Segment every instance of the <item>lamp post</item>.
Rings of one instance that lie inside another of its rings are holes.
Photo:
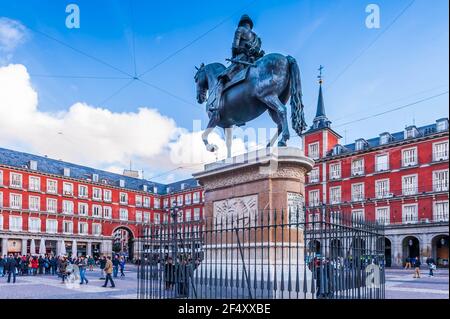
[[[171,223],[173,226],[172,233],[173,231],[173,253],[174,257],[173,258],[176,264],[177,259],[178,251],[177,253],[178,248],[177,241],[177,237],[178,227],[177,223],[178,221],[179,211],[178,207],[170,207],[172,208],[168,208],[167,211],[170,215],[172,220]]]

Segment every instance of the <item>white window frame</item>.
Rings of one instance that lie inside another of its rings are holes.
[[[355,202],[364,201],[365,197],[365,183],[361,182],[363,183],[355,183],[351,184],[351,193],[352,201]],[[360,192],[356,192],[356,187],[357,187],[362,191]]]
[[[183,200],[184,202],[183,197],[183,195],[178,195],[177,198],[177,206],[182,206],[183,204]]]
[[[375,156],[375,170],[376,172],[380,172],[389,170],[389,153],[385,153],[383,154],[379,154]],[[385,157],[387,158],[386,162],[380,163],[378,162],[379,158],[383,158]]]
[[[436,161],[447,160],[449,159],[449,142],[447,141],[441,141],[433,143],[433,161],[438,162]]]
[[[385,198],[390,197],[390,179],[388,178],[384,179],[375,180],[375,196],[377,199],[381,199]],[[384,186],[386,187],[381,187]]]
[[[146,196],[143,199],[143,207],[148,208],[150,208],[151,204],[151,200],[150,197]]]
[[[402,176],[402,194],[406,196],[409,195],[414,195],[418,193],[418,174],[411,174],[413,175],[408,175]],[[414,177],[415,183],[415,185],[410,185],[406,186],[405,183],[406,179]]]
[[[58,181],[53,179],[47,179],[46,184],[46,192],[50,194],[57,194],[58,190]],[[54,187],[51,186],[53,185]]]
[[[112,200],[112,194],[111,190],[105,189],[103,191],[103,200],[106,202],[111,202]]]
[[[416,203],[412,203],[414,204],[406,204],[402,205],[402,222],[405,224],[413,223],[417,223],[418,221],[418,204]],[[414,207],[414,211],[412,215],[409,211],[407,216],[406,212],[407,214],[406,210],[407,208],[409,209],[411,208]]]
[[[97,218],[102,218],[103,208],[101,205],[92,205],[92,215],[90,216]],[[97,214],[96,212],[97,210]]]
[[[318,189],[314,189],[316,190],[310,190],[308,193],[308,198],[309,206],[314,207],[316,207],[320,205],[320,190]],[[313,195],[313,194],[317,194],[318,195]]]
[[[330,196],[330,204],[337,204],[341,203],[342,198],[341,197],[341,186],[335,186],[329,188]]]
[[[29,176],[29,181],[28,190],[31,191],[39,192],[41,189],[41,178],[36,176]]]
[[[28,220],[28,231],[34,233],[41,232],[41,219],[38,217],[29,217]],[[31,226],[35,226],[36,223],[37,227],[33,227]]]
[[[135,203],[136,207],[142,207],[143,205],[143,199],[141,195],[135,195]]]
[[[88,235],[89,233],[89,226],[87,222],[78,222],[78,234],[83,235]],[[85,228],[83,232],[82,226],[86,226],[83,228]]]
[[[150,213],[148,212],[143,212],[143,222],[146,223],[150,223]]]
[[[436,222],[448,222],[449,220],[449,201],[447,200],[443,200],[441,201],[434,201],[433,204],[433,221]],[[442,208],[438,206],[442,205]]]
[[[320,182],[320,170],[317,166],[316,168],[312,169],[310,173],[309,174],[309,183],[316,183]]]
[[[389,225],[390,223],[390,206],[379,206],[381,207],[376,207],[375,214],[375,219],[379,224],[384,225]]]
[[[3,175],[4,177],[3,171],[4,170],[0,170],[0,186],[3,186],[4,184],[4,178]]]
[[[15,172],[10,172],[10,186],[11,188],[22,189],[23,183],[23,175]]]
[[[406,167],[419,165],[418,164],[418,156],[417,147],[413,147],[409,148],[406,148],[401,150],[402,162],[402,167]],[[409,155],[407,156],[404,154],[411,151],[413,151],[413,155],[415,156],[411,156]]]
[[[9,218],[9,230],[12,231],[22,231],[23,229],[23,220],[22,216],[10,215]],[[12,221],[18,221],[17,223]]]
[[[72,201],[67,200],[63,200],[62,205],[62,212],[63,214],[67,214],[71,215],[74,214],[74,202]]]
[[[320,144],[319,142],[316,142],[308,144],[308,157],[309,157],[315,160],[320,158]]]
[[[120,204],[122,204],[127,205],[128,203],[128,194],[124,192],[120,192],[119,196]]]
[[[66,234],[73,234],[73,223],[72,221],[64,220],[63,221],[63,233]],[[66,229],[66,225],[70,225],[69,229],[67,231]]]
[[[78,205],[78,215],[81,216],[88,216],[89,214],[89,205],[86,203],[79,202]],[[84,212],[83,209],[81,207],[84,207]]]
[[[351,213],[352,219],[352,220],[357,221],[364,221],[365,219],[365,210],[364,208],[361,208],[357,209],[352,209]]]
[[[0,192],[0,207],[1,209],[4,205],[3,198],[3,192]]]
[[[193,213],[193,220],[197,221],[201,219],[201,217],[202,209],[200,208],[194,208]]]
[[[135,218],[137,223],[142,223],[143,221],[143,215],[142,211],[136,211],[135,214]]]
[[[359,176],[364,175],[365,170],[364,167],[364,158],[356,158],[351,161],[351,172],[352,176]],[[359,165],[355,165],[355,163],[362,163]]]
[[[78,197],[81,198],[88,198],[88,186],[84,185],[78,185]],[[85,190],[85,192],[81,191],[84,190]]]
[[[119,213],[119,219],[124,221],[128,221],[128,210],[124,208],[120,208]]]
[[[103,209],[103,218],[106,219],[112,219],[112,207],[108,206],[104,206]]]
[[[159,209],[161,205],[160,204],[160,198],[156,198],[156,196],[153,200],[154,206],[155,209]]]
[[[190,205],[192,202],[192,195],[193,194],[189,193],[185,195],[185,205]]]
[[[10,208],[15,209],[22,209],[22,194],[10,193]]]
[[[3,230],[3,215],[0,215],[0,230]]]
[[[102,233],[102,225],[99,223],[92,223],[92,235],[95,236],[100,236]]]
[[[30,211],[40,211],[40,202],[41,198],[38,196],[34,196],[30,195],[28,199],[28,207]],[[38,200],[35,202],[33,201]],[[31,204],[33,203],[34,205]]]
[[[49,233],[53,234],[58,233],[58,220],[56,219],[46,219],[46,233]],[[56,227],[49,227],[50,224],[54,225]]]
[[[330,178],[331,180],[340,179],[341,177],[341,162],[337,162],[335,163],[331,163],[329,167],[330,171]]]
[[[97,201],[101,201],[102,199],[102,190],[101,188],[93,187],[92,190],[92,199]]]
[[[46,201],[46,211],[52,213],[57,213],[58,206],[58,202],[57,199],[51,198],[47,198]],[[49,202],[55,203],[55,205],[54,210],[49,210],[50,204],[49,206]]]
[[[73,183],[65,182],[63,182],[63,195],[68,196],[73,196],[74,194],[74,187]]]
[[[153,213],[153,223],[156,224],[160,224],[161,217],[159,213]]]
[[[433,191],[436,192],[441,192],[448,191],[449,189],[449,172],[448,168],[443,170],[437,170],[432,172],[433,176],[432,178],[433,182]],[[444,177],[441,180],[440,177]]]

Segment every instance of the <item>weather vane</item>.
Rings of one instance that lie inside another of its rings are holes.
[[[319,80],[319,84],[322,84],[323,82],[322,70],[325,68],[321,65],[320,66],[318,70],[319,72],[318,78]]]

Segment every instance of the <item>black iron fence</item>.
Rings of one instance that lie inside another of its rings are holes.
[[[141,227],[139,241],[138,298],[145,299],[185,298],[202,299],[305,299],[328,298],[338,299],[359,298],[384,298],[384,226],[343,214],[334,213],[323,206],[322,210],[257,211],[239,212],[230,215],[193,221],[178,222],[176,217],[164,224],[149,224]]]

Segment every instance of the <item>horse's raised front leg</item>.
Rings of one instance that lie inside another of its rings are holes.
[[[205,145],[207,150],[210,152],[214,152],[218,150],[218,146],[214,144],[210,144],[208,141],[208,137],[211,132],[213,131],[217,124],[217,121],[212,117],[209,122],[206,129],[205,130],[202,135],[202,139]]]
[[[286,142],[290,137],[288,124],[287,119],[287,109],[285,105],[281,102],[277,96],[271,96],[267,96],[260,99],[268,106],[271,111],[275,112],[279,120],[281,127],[282,137],[278,143],[278,146],[281,147],[286,146]],[[273,120],[275,118],[272,116]]]

